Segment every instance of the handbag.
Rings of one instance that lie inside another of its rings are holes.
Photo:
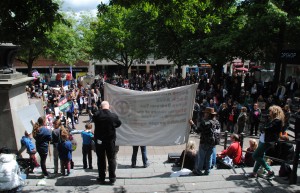
[[[225,157],[220,160],[218,160],[219,162],[217,164],[217,169],[231,169],[233,166],[233,160],[229,157],[227,156]]]

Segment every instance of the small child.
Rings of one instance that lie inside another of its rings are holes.
[[[78,109],[74,109],[74,120],[75,124],[79,124],[79,114]]]
[[[32,134],[27,132],[26,130],[24,136],[22,137],[21,142],[22,147],[26,147],[27,151],[27,152],[29,155],[31,164],[29,173],[30,172],[32,173],[34,169],[34,167],[38,167],[40,166],[37,161],[35,154],[36,154],[36,148],[34,144],[31,140],[32,138]]]
[[[252,156],[253,152],[257,149],[258,145],[257,141],[254,139],[250,139],[249,142],[249,146],[246,151],[247,151],[244,157],[244,164],[248,167],[253,167],[255,162],[255,161]]]
[[[87,123],[85,126],[85,130],[81,133],[81,135],[83,142],[82,148],[83,160],[83,169],[87,169],[87,157],[88,155],[89,169],[93,169],[92,164],[92,141],[94,136],[91,130],[92,130],[92,125],[91,123]]]
[[[57,149],[58,149],[59,157],[61,161],[61,165],[62,175],[65,175],[65,169],[67,169],[67,175],[70,175],[71,162],[72,158],[72,145],[71,141],[68,140],[69,136],[67,131],[63,130],[61,134],[61,136],[62,142],[58,144]]]

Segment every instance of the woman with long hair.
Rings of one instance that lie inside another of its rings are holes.
[[[39,117],[36,123],[34,124],[33,129],[33,136],[36,141],[36,147],[40,157],[41,158],[40,163],[43,174],[45,177],[49,176],[49,175],[46,168],[46,161],[48,153],[49,143],[51,140],[52,139],[50,130],[46,128],[46,121],[45,117]]]
[[[61,138],[61,134],[65,129],[63,125],[61,124],[61,120],[59,119],[55,119],[53,122],[53,128],[52,135],[53,151],[54,169],[54,174],[57,174],[58,172],[58,161],[59,157],[57,148],[58,144],[62,141]]]
[[[266,151],[273,147],[278,140],[283,127],[285,118],[283,110],[278,106],[274,105],[269,108],[269,112],[270,122],[262,128],[261,127],[261,131],[258,148],[254,151],[253,155],[253,159],[256,161],[253,169],[253,173],[247,174],[248,177],[257,177],[257,172],[260,167],[261,166],[266,169],[268,173],[266,175],[267,178],[270,178],[274,176],[274,171],[271,171],[271,169],[264,159],[264,155]]]
[[[192,171],[193,171],[195,164],[196,156],[197,154],[195,141],[191,140],[190,140],[187,145],[186,150],[184,150],[182,152],[180,158],[174,165],[175,166],[181,167],[183,163],[183,168],[186,168],[191,170]],[[185,153],[185,157],[184,155]],[[186,151],[186,154],[185,152]]]

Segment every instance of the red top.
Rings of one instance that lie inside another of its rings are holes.
[[[242,156],[242,149],[239,142],[233,142],[227,149],[222,151],[221,154],[222,157],[228,156],[229,157],[232,159],[234,164],[240,164]]]

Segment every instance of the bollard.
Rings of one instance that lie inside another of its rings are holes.
[[[300,135],[299,137],[300,131],[300,117],[298,116],[296,117],[295,128],[295,135],[296,147],[294,156],[292,172],[291,173],[289,181],[290,184],[297,184],[297,171],[299,159],[300,147]]]
[[[224,150],[227,149],[227,141],[228,135],[228,131],[226,129],[225,133],[224,144]]]
[[[240,135],[240,145],[243,150],[243,143],[244,139],[244,135],[243,131]]]

